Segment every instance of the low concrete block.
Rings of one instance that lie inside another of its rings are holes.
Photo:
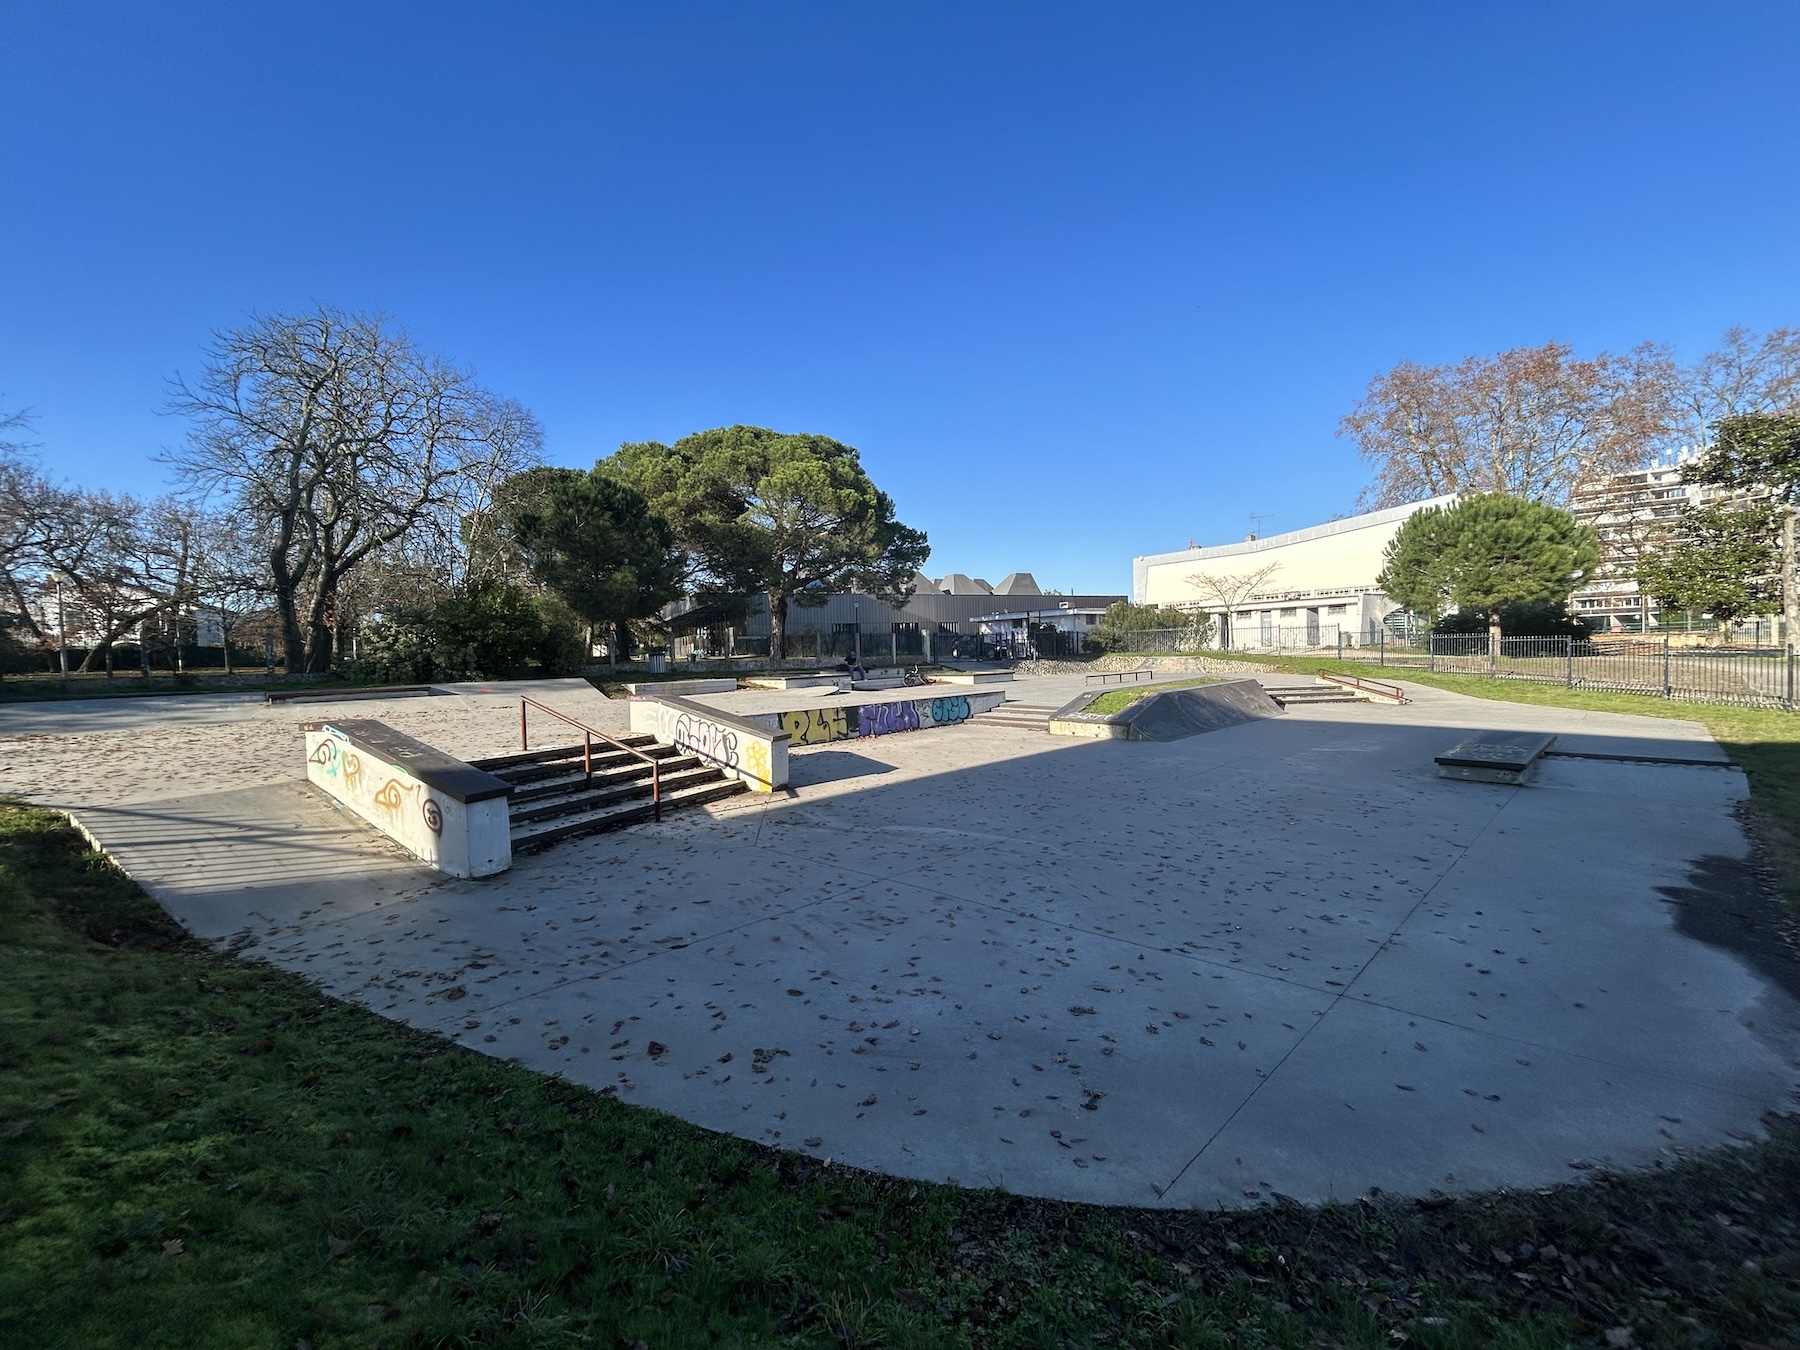
[[[626,683],[625,687],[629,693],[636,696],[670,695],[678,697],[699,694],[729,692],[736,690],[738,686],[736,678],[696,678],[681,680],[641,682]]]
[[[507,870],[511,863],[508,798],[513,788],[504,781],[372,719],[344,719],[306,724],[307,780],[431,866],[457,877],[481,877]]]
[[[631,732],[653,734],[657,740],[719,768],[726,776],[746,782],[753,791],[771,792],[788,784],[788,733],[756,719],[733,715],[675,696],[659,693],[634,697],[629,704],[629,724]]]
[[[1516,785],[1528,782],[1538,761],[1554,742],[1555,736],[1524,732],[1482,732],[1468,738],[1434,759],[1439,777],[1469,781]]]
[[[928,677],[931,683],[957,685],[977,685],[1010,682],[1015,678],[1011,671],[989,671],[969,672],[951,671],[947,672],[934,673]]]

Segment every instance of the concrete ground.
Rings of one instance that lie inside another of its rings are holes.
[[[448,881],[424,870],[300,783],[297,726],[326,705],[260,711],[228,703],[207,723],[197,699],[86,723],[66,705],[0,709],[0,788],[66,807],[195,932],[231,943],[390,1016],[722,1131],[898,1174],[1109,1204],[1192,1205],[1548,1183],[1760,1135],[1764,1112],[1792,1107],[1800,1062],[1800,1008],[1738,957],[1682,934],[1682,907],[1731,904],[1747,848],[1732,815],[1745,783],[1696,724],[1486,702],[1416,687],[1407,707],[1325,705],[1171,744],[1080,741],[976,724],[795,751],[790,794],[737,798],[651,826],[560,844],[487,881]],[[1534,786],[1514,788],[1437,780],[1430,759],[1470,729],[1552,730],[1563,751],[1718,761],[1719,767],[1553,758]],[[516,699],[474,694],[350,705],[464,756],[507,749],[516,735]],[[569,710],[623,722],[623,708],[572,689]],[[1052,679],[1019,682],[1015,695],[1045,704],[1067,696]]]

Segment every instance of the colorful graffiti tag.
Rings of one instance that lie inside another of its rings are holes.
[[[929,700],[929,713],[932,723],[939,726],[959,723],[968,720],[972,715],[969,701],[966,696],[959,695]]]
[[[859,708],[859,737],[869,737],[919,729],[921,723],[917,701],[879,703],[864,705]]]
[[[924,700],[904,700],[840,707],[786,711],[779,714],[779,728],[790,736],[790,745],[797,747],[817,745],[847,739],[864,738],[934,727],[954,725],[969,720],[974,713],[968,696],[957,695]]]
[[[803,746],[827,743],[845,738],[850,735],[847,713],[852,710],[841,707],[788,711],[779,714],[779,728],[790,736],[790,746]]]

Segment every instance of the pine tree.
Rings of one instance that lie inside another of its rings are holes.
[[[1563,510],[1498,493],[1465,496],[1449,509],[1429,508],[1410,516],[1390,543],[1379,583],[1387,596],[1416,611],[1436,616],[1449,605],[1487,615],[1490,641],[1496,645],[1501,635],[1501,609],[1526,604],[1562,604],[1601,561],[1596,532]]]

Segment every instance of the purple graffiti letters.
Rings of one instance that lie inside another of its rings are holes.
[[[876,736],[918,729],[921,724],[916,704],[910,701],[861,705],[859,710],[860,736],[865,737]]]

